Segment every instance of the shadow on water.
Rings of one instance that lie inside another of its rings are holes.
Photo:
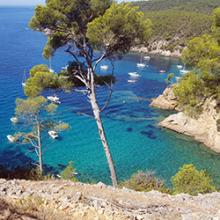
[[[17,147],[18,148],[14,148],[10,147],[12,148],[2,149],[0,152],[0,178],[13,179],[34,179],[33,175],[33,171],[36,167],[35,163],[37,163],[32,158],[28,156]],[[44,166],[45,174],[53,174],[57,173],[57,169],[56,171],[53,167],[46,165]]]

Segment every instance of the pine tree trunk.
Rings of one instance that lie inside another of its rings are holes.
[[[102,143],[104,149],[108,164],[111,176],[112,184],[115,187],[117,187],[117,178],[115,169],[114,165],[110,151],[107,140],[101,117],[100,112],[99,106],[98,106],[96,97],[95,88],[94,84],[92,84],[90,90],[91,88],[91,91],[89,95],[89,99],[91,104],[94,116],[97,124],[99,135],[101,139]]]
[[[41,135],[41,131],[40,124],[41,123],[37,122],[37,128],[38,144],[38,154],[39,170],[41,175],[43,175],[43,165],[42,152],[42,148]]]

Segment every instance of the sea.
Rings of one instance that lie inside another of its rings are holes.
[[[220,184],[220,159],[219,155],[197,142],[188,137],[159,127],[157,123],[171,113],[149,107],[151,99],[161,94],[166,87],[165,79],[169,73],[174,73],[176,77],[182,76],[177,66],[181,64],[181,60],[153,55],[149,61],[143,61],[147,64],[145,68],[138,68],[137,64],[143,58],[143,54],[135,54],[129,53],[121,59],[114,62],[116,82],[113,86],[113,95],[109,105],[102,114],[103,121],[113,158],[116,167],[118,179],[122,181],[128,178],[137,171],[153,171],[169,185],[171,178],[183,164],[193,164],[199,169],[204,169],[212,176],[216,183]],[[19,126],[11,124],[10,119],[15,113],[15,98],[25,98],[22,86],[25,73],[28,73],[31,67],[38,64],[50,64],[42,55],[42,51],[47,39],[40,33],[29,30],[28,23],[34,12],[34,7],[0,7],[0,14],[0,165],[13,169],[18,166],[28,166],[36,161],[36,155],[27,146],[9,143],[6,136],[19,131]],[[70,127],[67,131],[60,133],[60,139],[56,140],[51,139],[46,132],[43,136],[43,147],[44,151],[43,158],[46,170],[56,174],[63,170],[69,161],[73,161],[80,180],[86,182],[99,182],[110,183],[109,172],[105,156],[94,119],[93,119],[90,105],[85,95],[76,91],[70,93],[48,90],[42,94],[46,96],[55,94],[60,97],[61,103],[53,119],[69,123]],[[51,66],[57,73],[72,60],[61,48],[51,60]],[[97,95],[100,106],[103,106],[108,95],[108,89],[104,87],[97,87]],[[110,66],[108,70],[98,69],[98,73],[104,75],[111,71],[110,63],[106,60],[101,64]],[[141,76],[134,80],[130,77],[129,72],[136,72]]]

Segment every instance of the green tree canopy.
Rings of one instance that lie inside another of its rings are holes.
[[[173,189],[175,194],[182,193],[187,193],[192,195],[196,195],[199,193],[207,193],[215,191],[215,188],[213,184],[212,179],[208,176],[204,170],[199,171],[191,164],[187,164],[189,165],[184,165],[174,177],[172,177]]]

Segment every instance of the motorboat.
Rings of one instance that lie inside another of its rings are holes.
[[[129,72],[128,75],[132,78],[137,78],[141,76],[136,72]]]
[[[59,136],[57,132],[52,130],[47,133],[51,136],[49,137],[52,137],[53,139],[57,139]]]
[[[146,66],[146,64],[144,63],[137,63],[137,67],[140,68],[145,68]]]
[[[137,81],[135,80],[130,79],[129,81],[128,79],[128,83],[135,83]]]
[[[181,65],[177,65],[178,70],[179,69],[183,69],[183,66]]]
[[[144,60],[150,60],[152,58],[149,56],[144,56]]]
[[[15,137],[11,135],[7,135],[7,139],[8,139],[10,143],[14,143],[16,140],[16,138]]]
[[[101,70],[108,70],[108,65],[102,65],[100,66]]]
[[[18,122],[18,118],[17,117],[14,117],[10,118],[10,121],[13,123],[17,123]]]
[[[186,74],[190,72],[189,70],[183,69],[184,70],[180,70],[181,75],[182,74]]]
[[[159,72],[161,73],[165,73],[167,71],[165,70],[160,70]]]
[[[59,97],[58,98],[55,94],[54,96],[48,96],[47,99],[52,102],[56,104],[61,104]]]
[[[22,82],[22,87],[25,87],[26,85],[26,83],[24,82]]]

